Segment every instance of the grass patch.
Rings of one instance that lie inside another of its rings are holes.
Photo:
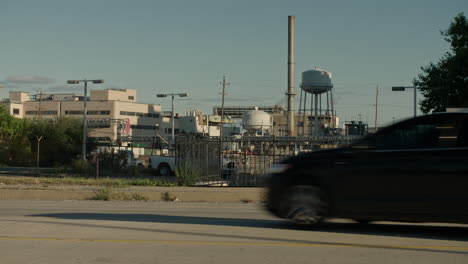
[[[173,201],[177,200],[177,197],[169,192],[166,191],[166,192],[161,193],[161,200],[166,201]]]
[[[138,201],[148,201],[149,199],[149,198],[141,194],[137,193],[133,193],[131,196],[131,200]]]
[[[150,199],[149,198],[143,195],[138,193],[134,193],[130,194],[122,192],[115,191],[113,188],[107,187],[96,191],[95,192],[95,196],[90,199],[92,200],[109,201],[113,200],[124,201],[147,201]]]
[[[61,178],[55,177],[39,177],[17,176],[0,176],[0,184],[9,185],[39,185],[43,186],[66,185],[93,186],[101,186],[119,188],[127,187],[132,186],[163,186],[168,187],[177,185],[176,183],[165,180],[144,178],[138,179],[125,179],[105,178],[95,179],[76,177],[65,177]]]
[[[112,199],[112,189],[108,187],[108,188],[101,189],[97,191],[95,191],[95,196],[91,199],[94,200],[99,200],[108,201]]]

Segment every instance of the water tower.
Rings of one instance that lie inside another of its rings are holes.
[[[322,114],[322,94],[326,94],[326,106],[325,117],[331,121],[331,127],[334,128],[333,121],[334,120],[333,113],[333,95],[332,91],[333,85],[331,80],[332,76],[331,72],[326,71],[318,68],[302,72],[301,96],[299,110],[299,121],[301,117],[301,107],[303,104],[302,113],[303,111],[302,122],[302,135],[304,135],[305,120],[307,101],[307,93],[311,94],[310,107],[311,125],[309,130],[311,135],[317,135],[322,134],[323,130],[319,130],[319,119],[323,120],[324,116]],[[314,127],[312,130],[312,120],[314,120]],[[330,105],[331,107],[331,118],[330,115]],[[297,131],[299,135],[299,127]],[[311,112],[314,110],[314,114]]]

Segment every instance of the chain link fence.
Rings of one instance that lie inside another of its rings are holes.
[[[277,163],[288,157],[297,155],[301,153],[346,146],[362,137],[352,136],[319,136],[317,137],[225,137],[221,138],[217,137],[178,137],[176,141],[175,152],[176,167],[184,166],[188,166],[199,174],[199,183],[209,185],[250,186],[265,186],[266,182],[266,175],[272,164]]]

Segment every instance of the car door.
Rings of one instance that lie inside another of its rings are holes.
[[[329,190],[334,201],[334,207],[338,214],[346,217],[367,218],[373,215],[385,215],[395,212],[399,202],[391,198],[395,196],[395,193],[400,186],[399,181],[393,175],[401,175],[400,171],[405,169],[402,150],[397,148],[390,148],[381,145],[380,141],[395,142],[395,139],[390,140],[389,133],[394,137],[400,126],[396,126],[385,130],[385,134],[380,133],[369,137],[353,145],[340,156],[333,161],[333,173],[330,177]],[[382,135],[386,135],[383,140]]]
[[[453,152],[448,148],[441,150],[436,148],[441,134],[441,128],[451,127],[456,129],[456,120],[444,118],[440,115],[432,115],[409,120],[382,130],[366,140],[351,147],[348,153],[335,162],[336,179],[333,193],[336,198],[338,210],[346,214],[351,214],[382,217],[386,218],[390,217],[403,219],[410,216],[424,217],[442,208],[443,192],[447,192],[452,186],[440,186],[442,168],[450,168],[453,164]],[[441,159],[445,155],[446,159]]]
[[[432,188],[426,203],[421,202],[421,205],[425,207],[428,215],[433,215],[439,218],[443,221],[452,222],[457,222],[462,219],[468,220],[468,119],[467,115],[458,115],[452,119],[456,119],[456,123],[443,125],[439,127],[441,131],[437,147],[432,150],[433,154],[433,161],[431,167],[432,171],[430,180],[432,183]]]

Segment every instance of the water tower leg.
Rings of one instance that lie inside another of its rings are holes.
[[[318,136],[318,94],[313,95],[315,96],[315,110],[314,127],[314,135],[317,136]]]
[[[322,114],[322,94],[319,94],[319,113],[320,127],[323,123]]]
[[[334,110],[333,92],[333,88],[331,88],[330,91],[330,99],[331,97],[330,101],[332,117],[331,123],[333,130],[334,132],[335,130],[335,119],[336,121],[335,117],[336,117]]]
[[[301,89],[300,97],[300,101],[297,119],[296,120],[296,136],[299,136],[300,134],[300,129],[299,125],[301,121],[301,114],[302,108],[301,110],[302,105],[302,101],[303,89]]]
[[[321,117],[322,113],[322,99],[321,101],[322,97],[322,94],[320,94],[319,97],[319,114]]]
[[[331,124],[329,104],[329,91],[327,91],[326,94],[326,118],[328,126],[328,133],[326,134],[330,135]]]
[[[307,93],[308,92],[304,91],[304,111],[301,113],[303,114],[302,117],[302,136],[306,135],[305,134],[306,121],[307,109]]]
[[[313,101],[314,95],[315,94],[311,93],[310,110],[310,116],[309,131],[309,135],[313,136],[313,108],[314,106]]]

